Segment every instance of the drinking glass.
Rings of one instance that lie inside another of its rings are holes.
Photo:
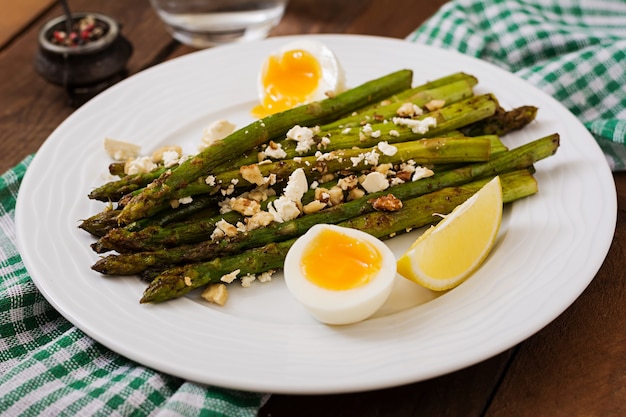
[[[288,0],[150,0],[151,4],[174,38],[183,43],[198,48],[205,48],[233,42],[262,39],[266,37],[271,29],[278,24],[282,17]]]

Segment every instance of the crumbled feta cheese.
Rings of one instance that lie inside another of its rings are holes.
[[[215,224],[216,228],[213,233],[217,233],[217,237],[221,237],[225,236],[232,237],[236,236],[238,233],[236,226],[233,225],[223,219],[222,219]],[[211,239],[213,239],[213,235],[211,235]],[[219,229],[222,233],[218,232]]]
[[[274,217],[274,221],[281,223],[287,221],[294,219],[300,215],[300,211],[295,201],[293,201],[283,195],[268,205],[268,212]]]
[[[210,186],[212,186],[216,185],[216,180],[215,176],[211,175],[210,175],[205,178],[205,183]]]
[[[277,271],[273,270],[269,270],[258,275],[257,278],[259,282],[263,283],[270,282],[272,278],[272,275]]]
[[[238,274],[240,273],[240,269],[236,269],[238,270],[233,271],[230,273],[223,275],[220,279],[220,281],[227,283],[231,283],[236,279]]]
[[[214,122],[205,128],[202,133],[203,133],[201,140],[202,142],[200,148],[202,149],[212,145],[217,142],[220,141],[229,135],[235,130],[236,126],[228,121],[222,119]]]
[[[338,185],[341,189],[345,191],[350,190],[358,186],[358,180],[356,176],[355,175],[351,175],[346,177],[345,177],[338,180]]]
[[[350,133],[351,129],[350,127],[346,127],[348,128],[343,129],[341,133],[343,134],[347,134]]]
[[[394,146],[387,143],[389,142],[385,141],[381,141],[383,142],[379,142],[377,146],[378,148],[384,155],[391,156],[395,155],[397,152],[397,147]]]
[[[282,149],[282,145],[280,143],[276,143],[272,141],[270,141],[269,146],[264,150],[264,154],[268,157],[274,159],[282,159],[287,157],[287,153]]]
[[[423,167],[416,167],[412,177],[412,181],[416,181],[420,179],[432,176],[434,173],[433,171],[427,168]]]
[[[365,154],[361,153],[355,157],[351,157],[350,159],[352,163],[352,166],[355,167],[359,165],[365,158]]]
[[[361,153],[356,156],[350,157],[350,161],[352,162],[352,166],[355,167],[361,163],[361,162],[365,162],[366,165],[371,165],[375,166],[378,165],[378,158],[380,155],[373,148],[370,152]]]
[[[190,155],[182,155],[179,159],[178,163],[179,165],[185,162],[193,156]]]
[[[406,126],[410,128],[414,132],[412,133],[421,134],[426,133],[430,127],[436,127],[437,123],[436,119],[432,117],[427,117],[421,120],[407,119],[399,117],[394,117],[392,120],[394,124],[401,126]]]
[[[399,137],[400,135],[398,131],[396,130],[391,130],[388,132],[389,136],[395,137]]]
[[[255,280],[256,280],[256,276],[253,274],[248,274],[240,278],[241,283],[242,287],[246,288],[250,287],[252,282]]]
[[[373,165],[371,166],[375,166],[378,164],[379,156],[380,156],[375,150],[365,153],[364,157],[366,164]]]
[[[319,162],[326,161],[330,161],[338,158],[336,154],[337,153],[331,152],[323,153],[319,151],[317,151],[315,155],[317,161]]]
[[[224,214],[232,211],[232,209],[230,206],[230,198],[226,198],[223,200],[218,202],[218,206],[220,207],[220,214]]]
[[[179,198],[178,201],[181,204],[190,204],[193,200],[194,199],[190,196],[186,196],[186,197]]]
[[[236,223],[236,227],[237,231],[242,233],[248,231],[246,224],[240,221]]]
[[[371,125],[372,124],[367,123],[361,128],[360,133],[360,140],[362,141],[368,138],[368,137],[372,137],[377,138],[381,136],[381,134],[380,130],[378,130],[374,131]]]
[[[179,161],[180,156],[177,151],[169,150],[164,152],[163,152],[161,161],[162,160],[165,167],[170,167],[176,165]]]
[[[331,139],[327,136],[324,137],[323,136],[318,145],[318,149],[323,148],[325,149],[331,142]]]
[[[288,131],[286,135],[288,139],[294,140],[298,142],[296,148],[296,152],[301,153],[308,152],[315,143],[314,139],[315,131],[312,129],[307,127],[303,127],[296,125]]]
[[[178,162],[178,160],[182,155],[182,147],[175,145],[168,146],[164,146],[157,149],[152,153],[152,158],[153,162],[158,163],[163,162],[167,166],[170,162],[170,166]],[[172,160],[175,163],[171,163]]]
[[[136,158],[140,155],[141,147],[135,144],[128,142],[105,137],[104,142],[104,148],[107,153],[115,160],[120,161],[124,161],[130,159]]]
[[[271,186],[277,183],[277,177],[275,173],[271,173],[268,177],[263,178],[264,184],[265,185],[269,185]]]
[[[364,189],[369,193],[373,193],[387,189],[389,187],[389,183],[387,180],[385,175],[375,171],[367,174],[365,180],[361,184]]]
[[[298,168],[292,172],[292,173],[289,177],[287,185],[284,190],[284,196],[290,200],[295,202],[299,202],[304,194],[308,189],[308,184],[305,172],[302,168]]]
[[[124,172],[129,175],[144,173],[147,173],[155,169],[157,165],[153,162],[151,157],[143,156],[130,160],[126,162],[124,168]]]
[[[414,172],[416,164],[414,160],[411,159],[400,165],[400,170],[403,171]]]
[[[233,194],[235,189],[235,185],[231,183],[231,184],[227,185],[229,186],[225,189],[221,189],[220,191],[223,196],[225,196]]]

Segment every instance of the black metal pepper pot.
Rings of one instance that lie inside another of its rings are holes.
[[[67,34],[67,18],[62,16],[49,21],[40,30],[38,41],[39,45],[35,60],[35,70],[49,82],[65,88],[73,104],[95,95],[121,79],[126,74],[126,64],[132,53],[132,44],[122,36],[119,24],[113,18],[97,13],[72,13],[72,26],[75,30]]]

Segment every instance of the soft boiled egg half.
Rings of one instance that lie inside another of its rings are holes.
[[[396,274],[396,262],[394,254],[382,241],[362,231],[333,225],[317,224],[297,240],[287,253],[284,265],[284,276],[288,290],[316,319],[326,324],[339,325],[354,323],[364,320],[380,309],[390,295]]]
[[[286,110],[297,106],[326,98],[328,94],[336,94],[345,90],[345,78],[343,70],[335,54],[325,44],[312,40],[296,40],[285,45],[277,51],[266,58],[262,66],[258,79],[258,91],[260,104],[253,109],[253,115],[260,118]]]

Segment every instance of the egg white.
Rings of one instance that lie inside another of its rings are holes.
[[[320,224],[314,226],[296,241],[287,254],[284,265],[284,276],[287,287],[291,294],[318,320],[323,323],[335,325],[341,325],[355,323],[366,319],[380,309],[390,295],[396,275],[396,260],[394,254],[383,242],[368,234],[358,230],[332,225]],[[319,287],[305,277],[300,266],[303,252],[314,238],[325,228],[332,229],[356,239],[368,241],[378,249],[382,258],[382,265],[380,271],[366,284],[356,288],[345,290],[330,290]]]
[[[321,100],[327,97],[326,93],[329,92],[339,93],[345,91],[346,87],[345,80],[345,73],[338,59],[332,50],[322,43],[318,41],[302,39],[293,41],[284,45],[277,51],[270,55],[279,59],[283,55],[288,52],[294,50],[304,50],[311,54],[319,63],[322,73],[315,91],[308,96],[304,98],[300,104],[304,104],[315,101]],[[263,78],[269,58],[264,62],[258,77],[258,93],[261,104],[264,102],[266,94]]]

